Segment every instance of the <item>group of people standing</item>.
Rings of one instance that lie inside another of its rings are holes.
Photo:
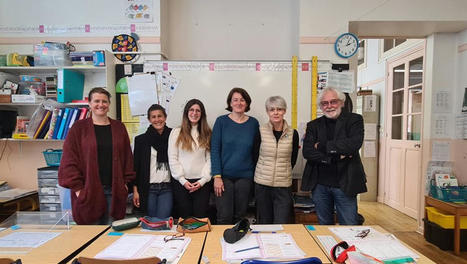
[[[63,154],[59,171],[59,185],[71,189],[72,211],[74,220],[79,224],[105,224],[124,217],[129,189],[133,191],[133,203],[146,215],[159,218],[166,218],[174,214],[181,217],[208,217],[210,194],[214,192],[218,224],[231,224],[246,216],[250,199],[254,190],[257,224],[279,224],[290,223],[293,216],[292,171],[298,157],[299,139],[297,131],[290,127],[284,118],[287,108],[284,98],[277,96],[268,97],[264,105],[270,120],[261,126],[255,118],[246,114],[250,109],[251,99],[247,91],[241,88],[233,88],[228,95],[226,102],[228,114],[217,117],[212,131],[208,124],[204,104],[198,99],[190,99],[184,107],[181,126],[173,129],[166,126],[167,113],[162,106],[155,104],[149,107],[147,115],[150,124],[145,133],[136,137],[132,154],[127,132],[122,123],[107,117],[111,96],[104,88],[94,88],[89,93],[90,118],[76,122],[70,130],[63,147]],[[356,114],[347,114],[357,119],[348,124],[346,114],[345,121],[340,121],[340,110],[346,98],[337,90],[328,87],[320,95],[320,106],[325,115],[325,121],[309,122],[304,142],[303,153],[308,162],[304,173],[304,188],[312,191],[320,223],[328,223],[329,210],[338,209],[338,219],[340,224],[356,224],[357,214],[356,194],[363,191],[363,187],[353,183],[353,179],[359,172],[343,175],[342,171],[352,169],[344,166],[360,162],[358,151],[363,139],[363,124]]]

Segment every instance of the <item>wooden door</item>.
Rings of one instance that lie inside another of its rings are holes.
[[[386,131],[385,135],[386,139],[386,172],[384,188],[384,200],[386,204],[414,218],[418,216],[422,173],[421,168],[421,150],[422,118],[424,82],[424,47],[418,47],[401,58],[388,62],[387,66],[388,74],[386,97],[387,98],[386,111]]]

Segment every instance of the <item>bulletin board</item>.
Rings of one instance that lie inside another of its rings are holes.
[[[2,37],[29,36],[33,37],[42,36],[71,36],[75,37],[86,36],[111,36],[122,33],[129,33],[134,32],[143,36],[160,36],[160,0],[86,0],[74,1],[52,0],[43,0],[39,1],[35,0],[0,0],[0,33]]]

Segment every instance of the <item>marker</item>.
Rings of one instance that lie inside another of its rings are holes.
[[[234,251],[234,253],[238,253],[246,251],[255,249],[259,249],[260,247],[258,246],[254,246],[256,247],[252,247],[238,250]]]

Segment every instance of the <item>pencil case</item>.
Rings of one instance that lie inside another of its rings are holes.
[[[146,216],[141,218],[140,217],[141,222],[141,226],[143,229],[154,230],[169,230],[172,228],[173,224],[173,218],[171,217],[166,218],[162,219],[156,217],[152,217]]]
[[[178,223],[177,227],[177,231],[181,233],[188,233],[205,232],[209,232],[211,229],[211,224],[209,218],[204,218],[188,217],[184,219],[180,217]]]
[[[117,231],[120,231],[130,229],[138,226],[140,222],[140,220],[139,219],[135,217],[130,217],[132,218],[129,218],[118,220],[112,222],[112,228]]]

